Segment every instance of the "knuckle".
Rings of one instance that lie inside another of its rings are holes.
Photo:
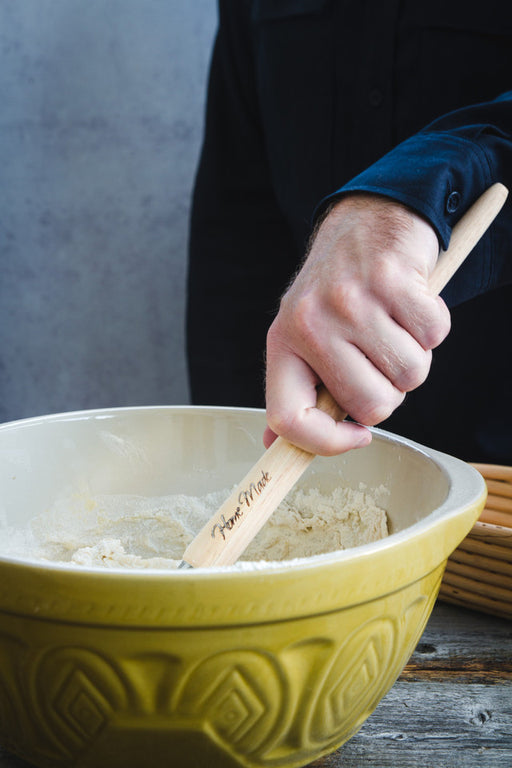
[[[451,328],[451,316],[449,311],[446,305],[442,302],[441,306],[442,308],[440,313],[439,326],[440,339],[439,342],[440,343],[447,337],[450,332]]]
[[[390,292],[396,293],[397,291],[401,290],[403,281],[403,275],[392,253],[382,252],[378,256],[373,263],[372,271],[370,275],[371,284],[375,293],[379,295],[386,295]]]
[[[362,423],[369,426],[373,426],[379,424],[390,416],[393,410],[393,409],[389,404],[379,403],[371,404],[366,410],[365,417]]]
[[[329,291],[329,299],[331,304],[334,308],[337,316],[342,322],[344,321],[351,325],[356,323],[360,315],[362,303],[362,291],[360,285],[354,280],[346,280],[331,285]]]
[[[357,414],[351,414],[357,421],[366,426],[374,426],[384,421],[389,417],[402,401],[404,397],[404,393],[398,393],[395,395],[390,395],[387,397],[373,400],[369,399],[357,409]]]
[[[364,405],[350,411],[350,415],[358,422],[366,426],[373,426],[386,418],[384,411],[381,405],[370,403]]]
[[[421,367],[417,367],[408,370],[403,377],[401,381],[397,383],[397,387],[404,392],[408,392],[413,390],[420,386],[424,382],[427,377],[427,373]]]
[[[289,345],[304,349],[317,350],[320,344],[321,336],[318,330],[321,324],[321,319],[319,313],[318,303],[315,297],[309,293],[305,293],[295,299],[287,306],[283,317],[284,323],[283,330]],[[272,343],[272,335],[266,339]],[[269,332],[272,333],[272,326]]]
[[[423,384],[427,377],[430,369],[431,361],[431,353],[428,351],[422,354],[414,363],[403,369],[397,379],[393,382],[398,389],[404,392],[408,392],[413,390]]]
[[[449,333],[450,332],[451,324],[450,314],[444,302],[441,304],[437,304],[436,311],[431,321],[427,326],[425,330],[425,345],[426,349],[433,349],[441,344]]]
[[[426,348],[430,350],[435,348],[441,344],[445,337],[446,333],[444,325],[437,323],[433,323],[427,328],[425,336],[426,345],[425,343]]]
[[[308,294],[304,294],[295,301],[293,309],[293,319],[294,325],[298,334],[301,339],[308,343],[313,341],[315,337],[315,303],[312,297]]]

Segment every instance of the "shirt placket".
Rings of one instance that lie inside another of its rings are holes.
[[[396,0],[367,0],[357,3],[342,3],[338,6],[336,27],[339,37],[336,49],[335,74],[335,87],[337,91],[337,105],[334,135],[334,165],[344,182],[358,173],[388,151],[393,144],[393,89],[396,34],[400,2]]]

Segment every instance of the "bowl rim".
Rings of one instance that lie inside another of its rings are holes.
[[[236,578],[257,574],[287,572],[291,569],[307,569],[359,559],[383,550],[397,547],[410,539],[425,533],[437,525],[440,519],[455,518],[476,505],[483,505],[487,491],[485,480],[478,471],[465,461],[377,427],[370,427],[372,437],[404,446],[437,466],[448,480],[448,491],[444,501],[427,515],[416,522],[377,541],[351,548],[283,561],[239,562],[231,566],[218,566],[178,570],[170,568],[140,568],[88,566],[58,561],[48,561],[0,554],[0,562],[66,573],[101,574],[108,578],[119,577],[123,579],[161,577],[180,580],[227,574]],[[187,405],[144,405],[95,408],[51,413],[0,423],[0,432],[51,422],[115,418],[123,414],[157,412],[228,413],[232,415],[251,413],[264,415],[264,409],[244,407]],[[455,479],[464,481],[455,483]]]

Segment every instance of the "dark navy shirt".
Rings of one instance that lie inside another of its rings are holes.
[[[193,402],[233,405],[263,405],[265,335],[283,291],[300,264],[316,213],[326,199],[355,190],[374,192],[402,202],[425,216],[437,233],[441,248],[448,245],[452,228],[474,200],[495,180],[512,189],[512,4],[491,0],[484,4],[463,0],[219,0],[219,28],[212,59],[203,147],[196,180],[191,218],[187,344]],[[452,310],[452,333],[435,353],[428,381],[409,396],[384,427],[466,459],[512,463],[512,203],[512,199],[442,294]]]

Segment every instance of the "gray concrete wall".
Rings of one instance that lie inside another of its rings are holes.
[[[216,20],[216,0],[0,0],[0,421],[53,412],[97,407],[188,402],[184,349],[184,286],[189,202],[201,137],[207,72]]]

